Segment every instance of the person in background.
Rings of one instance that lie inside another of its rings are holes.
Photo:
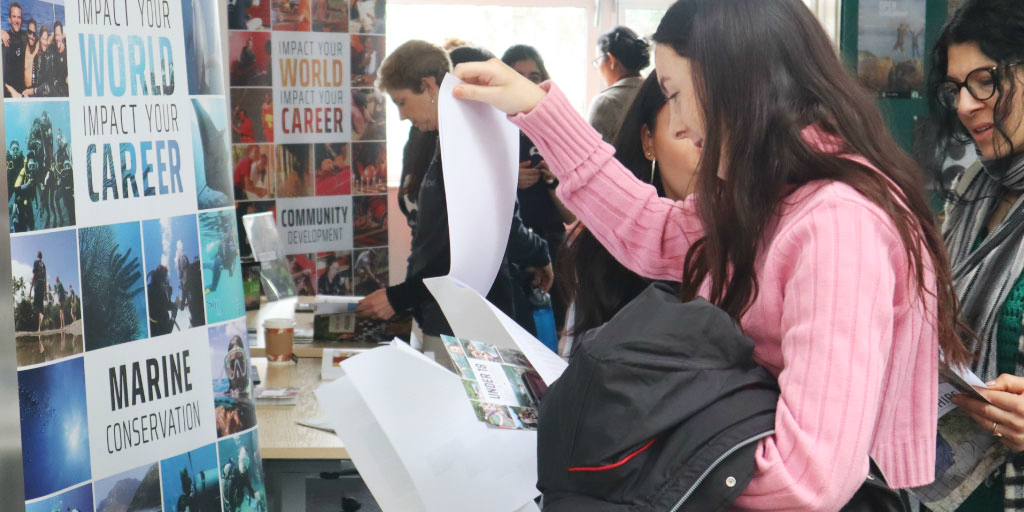
[[[40,47],[38,43],[38,32],[37,25],[34,19],[30,19],[27,23],[27,41],[25,49],[25,67],[24,72],[26,85],[32,84],[35,73],[35,58],[39,51]]]
[[[270,194],[269,160],[266,153],[261,153],[258,157],[251,165],[249,174],[246,176],[244,186],[245,192],[244,199],[261,199],[268,198]]]
[[[69,295],[69,302],[71,322],[73,323],[77,321],[75,312],[77,311],[77,304],[78,298],[74,290],[73,283],[70,282],[68,291]]]
[[[967,511],[1017,510],[1024,493],[1024,385],[1024,360],[1021,356],[1022,316],[1024,309],[1024,256],[1020,255],[1024,242],[1024,124],[1024,8],[1017,0],[968,0],[954,13],[944,28],[932,52],[929,82],[934,116],[940,123],[940,139],[974,143],[981,161],[961,174],[948,200],[943,231],[963,318],[977,335],[967,341],[967,348],[976,356],[971,367],[991,388],[980,391],[991,403],[960,396],[954,398],[984,430],[999,438],[1006,449],[1005,463],[985,479],[957,510]]]
[[[41,331],[44,319],[44,313],[45,299],[47,294],[46,275],[46,268],[41,251],[37,251],[37,258],[33,263],[31,282],[29,290],[29,297],[33,302],[33,309],[38,318],[38,324],[37,331]]]
[[[654,188],[640,182],[613,157],[613,150],[577,113],[556,85],[537,86],[500,62],[462,64],[454,73],[466,83],[454,87],[455,98],[484,101],[504,111],[538,146],[560,180],[559,195],[621,264],[648,279],[681,280],[680,299],[704,298],[731,316],[754,342],[754,359],[777,377],[780,391],[773,434],[757,441],[754,474],[731,507],[740,510],[834,511],[842,509],[866,482],[872,458],[894,490],[925,485],[935,480],[939,351],[949,365],[966,365],[971,355],[960,339],[969,329],[960,321],[953,280],[925,190],[922,172],[889,135],[876,103],[842,64],[822,26],[802,0],[680,0],[669,7],[654,36],[658,81],[671,106],[670,131],[702,150],[694,192],[684,202],[658,197]]]
[[[659,86],[656,72],[652,72],[644,82],[624,118],[622,128],[615,143],[615,157],[639,180],[655,188],[659,197],[682,201],[692,193],[695,183],[695,172],[700,159],[700,152],[689,139],[676,138],[670,128],[670,109]],[[585,226],[578,224],[569,237],[568,243],[557,266],[558,274],[567,284],[567,296],[573,305],[572,322],[565,336],[568,345],[558,352],[566,356],[572,349],[571,340],[603,324],[647,287],[651,282],[630,270],[617,261]],[[673,279],[674,286],[678,287],[678,279]]]
[[[444,355],[445,349],[439,335],[453,333],[440,308],[423,283],[423,279],[448,274],[451,259],[447,209],[440,147],[435,143],[433,155],[420,183],[417,201],[418,212],[412,235],[412,242],[405,281],[371,293],[358,304],[357,314],[386,320],[399,312],[412,312],[424,334],[423,350]],[[441,81],[451,67],[451,57],[440,48],[424,41],[412,40],[401,45],[381,64],[379,88],[388,94],[397,106],[402,120],[409,119],[420,132],[436,132],[438,128],[438,113],[437,98]],[[532,266],[540,286],[547,290],[551,285],[553,274],[545,240],[532,233],[523,225],[516,208],[512,221],[506,255],[513,255],[514,262]],[[495,281],[487,295],[489,301],[511,317],[515,318],[507,256],[501,264]],[[454,53],[452,57],[479,60],[487,57],[478,49],[469,49]]]
[[[322,274],[318,277],[317,284],[317,293],[321,295],[345,295],[350,293],[348,286],[348,282],[342,271],[343,270],[335,253],[328,253],[325,262],[325,269]],[[346,265],[344,270],[348,270]]]
[[[26,87],[25,74],[24,74],[28,36],[26,31],[22,29],[23,15],[23,10],[18,2],[9,3],[8,15],[10,30],[0,30],[0,43],[2,43],[2,56],[4,69],[5,97],[10,97],[20,95]]]
[[[52,46],[54,54],[54,86],[58,91],[57,95],[67,96],[68,92],[67,76],[68,74],[67,53],[66,36],[64,32],[63,22],[55,21],[53,32],[54,41]]]
[[[639,72],[650,64],[650,48],[648,43],[629,28],[618,26],[598,38],[597,56],[592,63],[599,73],[607,88],[597,95],[592,101],[587,120],[602,136],[605,141],[610,143],[615,140],[625,114],[643,81]]]
[[[271,92],[265,93],[264,101],[261,106],[261,113],[262,129],[264,136],[264,140],[267,142],[274,142],[274,116]]]
[[[227,8],[228,12],[227,16],[229,29],[234,30],[253,30],[262,26],[261,22],[253,27],[248,12],[248,8],[260,5],[260,0],[233,0],[228,2]]]
[[[232,129],[238,138],[238,142],[243,143],[254,143],[255,139],[252,121],[244,110],[240,106],[235,108],[233,118]]]
[[[417,222],[418,210],[418,200],[420,187],[438,142],[438,131],[421,131],[413,125],[410,129],[408,138],[403,150],[402,170],[398,198],[399,209],[406,218],[408,227],[414,231]]]
[[[250,179],[253,166],[258,162],[261,154],[259,146],[252,144],[247,147],[245,155],[236,164],[233,170],[233,175],[234,193],[235,197],[240,199],[247,198],[246,186]]]
[[[454,37],[446,37],[443,42],[441,46],[444,51],[450,53],[451,51],[464,46],[477,46],[469,41],[460,38]]]
[[[355,294],[365,296],[383,287],[386,283],[376,276],[374,269],[378,255],[375,249],[370,249],[360,254],[356,260],[353,269],[353,273],[356,284]]]
[[[560,249],[564,242],[566,234],[565,224],[575,222],[575,216],[565,208],[555,194],[556,181],[532,141],[520,133],[520,153],[519,176],[517,195],[524,224],[547,241],[552,260],[557,262]],[[531,46],[519,44],[508,48],[502,56],[502,61],[533,82],[539,84],[551,78],[538,51]],[[531,280],[527,274],[516,270],[513,275],[517,285],[515,289],[518,323],[528,326],[533,325],[532,315],[529,297],[532,292]],[[557,333],[564,329],[567,303],[564,296],[564,284],[558,278],[551,291],[551,304]]]

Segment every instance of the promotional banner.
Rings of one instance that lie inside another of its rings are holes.
[[[919,98],[924,88],[924,65],[923,61],[926,6],[925,0],[861,0],[858,12],[858,77],[861,83],[884,98]]]
[[[264,0],[238,0],[228,5],[232,159],[234,192],[239,220],[244,214],[273,211],[296,290],[300,295],[370,292],[387,285],[387,205],[384,96],[374,88],[378,67],[384,58],[385,0],[306,0],[287,2]],[[251,262],[251,252],[243,231],[239,233],[243,260]],[[383,271],[371,262],[385,262]]]
[[[230,157],[228,115],[223,74],[218,3],[201,0],[148,0],[133,2],[90,0],[1,0],[4,98],[15,323],[12,338],[16,344],[26,509],[30,511],[75,510],[266,510],[266,500],[253,401]]]

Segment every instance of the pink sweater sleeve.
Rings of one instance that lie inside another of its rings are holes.
[[[755,477],[734,506],[746,510],[778,510],[829,511],[841,509],[863,482],[868,470],[868,454],[873,441],[894,334],[896,291],[906,273],[893,262],[902,261],[902,244],[889,223],[850,190],[847,197],[836,197],[835,188],[830,186],[824,201],[815,201],[777,237],[768,256],[774,259],[778,274],[764,277],[781,282],[780,345],[783,367],[778,377],[781,393],[776,414],[776,434],[762,441],[757,452]]]
[[[556,192],[564,204],[583,222],[614,257],[629,269],[647,278],[677,281],[681,279],[684,258],[691,244],[702,236],[701,225],[694,212],[692,199],[685,202],[677,202],[658,196],[654,187],[641,182],[614,158],[614,149],[575,111],[561,91],[550,81],[543,85],[550,90],[548,96],[529,114],[520,114],[511,118],[536,145],[561,183]]]

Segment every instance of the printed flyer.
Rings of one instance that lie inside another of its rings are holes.
[[[373,87],[378,68],[384,57],[385,0],[308,0],[289,2],[270,0],[229,2],[228,15],[231,157],[233,185],[239,218],[248,213],[272,212],[285,250],[287,268],[298,295],[364,295],[387,285],[387,175],[385,151],[385,102],[383,95]],[[383,263],[384,271],[365,272],[353,264],[367,253]],[[240,233],[243,260],[255,259],[244,233]]]
[[[26,509],[30,511],[75,510],[206,510],[263,511],[267,507],[252,390],[232,181],[226,89],[222,73],[219,3],[202,0],[146,0],[134,2],[95,0],[0,0],[4,100],[15,326],[9,337],[16,344]]]
[[[537,408],[546,386],[526,357],[519,350],[499,348],[486,343],[457,338],[444,335],[442,339],[449,356],[462,379],[464,387],[479,420],[497,428],[536,430],[538,418]]]

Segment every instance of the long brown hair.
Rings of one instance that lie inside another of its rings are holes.
[[[567,237],[568,243],[559,251],[556,263],[556,274],[562,277],[561,284],[567,297],[574,305],[574,321],[568,332],[576,337],[610,320],[619,310],[643,291],[651,283],[618,262],[601,244],[589,229],[581,223]],[[656,73],[652,72],[645,81],[626,114],[614,145],[616,158],[638,179],[655,187],[659,196],[665,196],[660,171],[645,155],[641,137],[642,128],[646,127],[651,133],[655,133],[658,114],[666,104],[666,99],[658,84]]]
[[[872,99],[844,68],[822,27],[800,0],[679,0],[668,9],[653,39],[690,60],[697,97],[705,127],[704,151],[696,174],[697,212],[706,232],[687,252],[680,296],[686,300],[694,298],[705,281],[710,281],[709,300],[738,320],[759,294],[755,263],[762,237],[775,219],[788,191],[817,179],[844,182],[879,206],[891,219],[903,243],[915,286],[921,299],[927,292],[936,295],[939,311],[935,312],[940,346],[947,362],[961,365],[971,357],[960,336],[969,332],[958,316],[958,308],[944,246],[925,195],[922,171],[886,133],[886,125]],[[802,131],[813,124],[842,144],[839,153],[824,152],[808,145]],[[862,155],[881,173],[842,157],[841,153]],[[935,272],[936,286],[933,291],[924,278],[929,267]],[[726,180],[717,179],[720,166],[724,167]]]

